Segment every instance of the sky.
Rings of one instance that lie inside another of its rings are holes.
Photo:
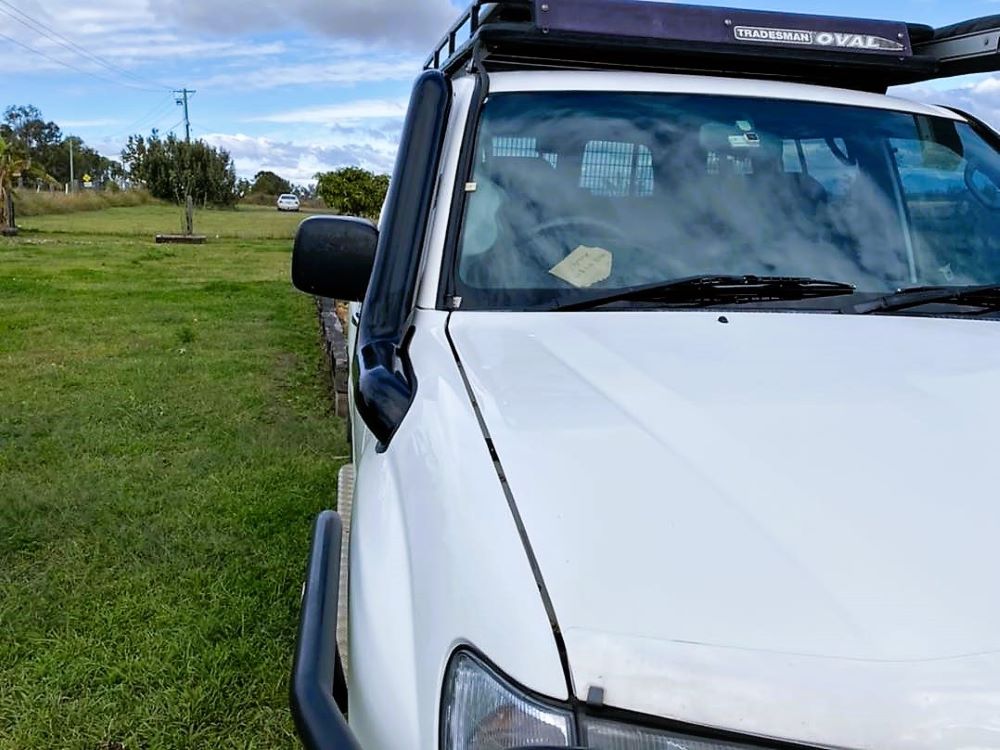
[[[410,88],[433,44],[460,12],[457,0],[89,0],[0,0],[0,105],[33,104],[71,136],[76,134],[108,156],[117,157],[129,133],[148,134],[152,128],[183,135],[182,112],[172,91],[184,87],[197,91],[190,99],[192,135],[229,150],[241,176],[251,177],[259,170],[269,169],[296,183],[308,183],[317,172],[353,164],[384,173],[391,170]],[[896,19],[939,26],[1000,11],[1000,0],[732,0],[720,3],[734,7]],[[1000,127],[1000,75],[956,78],[893,92],[921,100],[962,106]]]

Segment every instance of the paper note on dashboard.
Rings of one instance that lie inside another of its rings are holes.
[[[610,277],[613,263],[613,254],[605,248],[580,246],[548,272],[578,288],[588,288]]]

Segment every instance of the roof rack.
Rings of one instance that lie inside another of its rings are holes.
[[[935,30],[931,38],[923,41],[915,47],[919,53],[928,55],[938,60],[941,78],[955,75],[996,71],[1000,65],[1000,14],[966,21]]]
[[[965,73],[1000,69],[1000,16],[974,20],[937,30],[927,26],[890,21],[756,11],[631,0],[476,0],[435,47],[424,67],[455,75],[468,68],[477,50],[484,65],[492,69],[560,68],[565,69],[604,68],[772,78],[883,92],[888,86],[925,81]]]

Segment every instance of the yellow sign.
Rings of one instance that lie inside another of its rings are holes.
[[[82,180],[84,183],[88,183],[92,182],[92,178],[89,174],[85,174],[84,176],[83,174]]]

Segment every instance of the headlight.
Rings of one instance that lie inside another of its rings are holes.
[[[584,720],[586,740],[585,747],[597,750],[683,750],[752,750],[750,746],[727,741],[692,737],[677,734],[672,732],[649,729],[642,727],[589,718]]]
[[[442,750],[509,750],[534,747],[600,750],[761,750],[763,746],[755,742],[694,736],[580,714],[579,723],[571,710],[530,697],[506,680],[482,660],[471,653],[459,652],[452,658],[446,677],[442,709]]]
[[[442,719],[445,750],[505,750],[530,746],[563,747],[571,746],[573,739],[573,718],[569,711],[550,707],[524,696],[486,665],[468,653],[460,652],[453,658],[446,678]]]

